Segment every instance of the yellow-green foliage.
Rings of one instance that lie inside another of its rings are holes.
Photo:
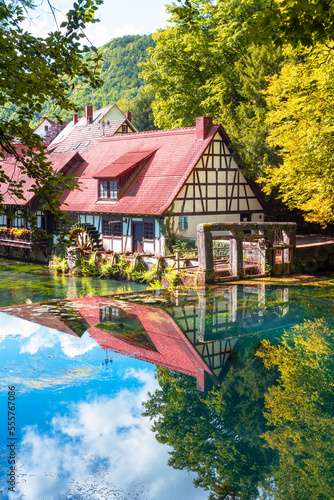
[[[276,368],[279,373],[278,384],[271,387],[265,397],[266,415],[270,428],[263,436],[270,447],[278,452],[280,460],[279,469],[277,473],[277,490],[274,498],[290,500],[306,498],[319,499],[332,498],[334,487],[333,465],[334,459],[334,366],[333,358],[334,342],[333,326],[325,318],[314,321],[309,321],[294,327],[284,335],[281,345],[277,346],[272,345],[267,341],[263,341],[263,348],[257,351],[257,355],[263,358],[266,368]]]
[[[274,168],[268,166],[265,176],[261,178],[266,193],[270,193],[273,189],[278,189],[280,196],[289,207],[300,209],[306,213],[305,219],[325,225],[334,221],[334,158],[333,154],[334,146],[334,57],[332,53],[334,44],[329,49],[319,46],[312,51],[305,51],[303,62],[293,60],[285,65],[279,74],[272,78],[265,96],[271,109],[268,115],[267,122],[270,128],[269,143],[281,149],[283,163]]]
[[[75,273],[81,276],[98,276],[99,274],[99,268],[96,262],[95,255],[93,255],[88,261],[83,258],[77,260],[75,264],[75,268],[74,269]]]
[[[55,270],[56,274],[62,274],[67,273],[69,269],[68,265],[67,260],[66,258],[63,258],[53,255],[51,260],[48,266]]]

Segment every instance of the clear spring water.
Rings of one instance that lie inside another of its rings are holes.
[[[333,498],[334,429],[333,322],[333,286],[243,285],[218,287],[207,292],[169,292],[110,298],[102,295],[118,288],[119,282],[53,276],[38,266],[2,262],[0,269],[1,284],[0,339],[1,389],[0,412],[1,431],[0,488],[3,498],[42,499],[155,499],[159,500],[208,499],[328,499]],[[14,435],[8,435],[9,387],[15,387]],[[15,471],[15,493],[9,490]],[[12,450],[16,463],[10,464]]]

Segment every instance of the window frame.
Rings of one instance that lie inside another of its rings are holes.
[[[111,179],[99,179],[98,182],[98,200],[117,200],[119,196],[119,183],[118,179],[113,180]],[[102,193],[105,193],[106,191],[107,196],[102,196]],[[106,187],[101,188],[102,185],[106,185]]]
[[[180,216],[179,223],[179,229],[182,230],[187,230],[188,228],[188,216]]]
[[[123,234],[123,228],[122,221],[114,222],[106,220],[104,220],[103,223],[103,237],[116,238],[122,238]]]
[[[155,237],[155,226],[154,222],[144,222],[144,224],[143,239],[146,241],[154,241]],[[148,238],[147,235],[147,234],[149,234]]]

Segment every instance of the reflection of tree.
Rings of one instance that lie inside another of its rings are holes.
[[[333,356],[334,344],[334,332],[323,319],[303,323],[284,335],[282,345],[274,346],[264,341],[265,349],[259,352],[268,368],[277,367],[280,373],[279,384],[271,388],[266,396],[267,420],[274,427],[263,435],[269,447],[278,451],[280,459],[275,496],[278,499],[333,499],[334,483],[334,362]]]
[[[274,452],[263,447],[264,441],[258,436],[264,432],[266,423],[263,415],[264,405],[264,392],[274,381],[273,371],[266,371],[261,360],[253,355],[247,354],[236,366],[231,368],[225,379],[222,387],[207,394],[198,393],[193,379],[161,368],[157,369],[157,377],[161,388],[150,395],[146,403],[144,415],[154,419],[153,429],[159,442],[169,444],[172,448],[169,464],[175,468],[196,472],[195,484],[209,490],[211,499],[254,499],[259,497],[258,487],[265,484],[271,476],[271,461],[274,457]]]

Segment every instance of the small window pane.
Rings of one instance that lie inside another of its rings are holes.
[[[154,239],[154,224],[152,223],[145,223],[144,226],[144,238],[147,239]]]
[[[103,226],[103,234],[106,236],[111,236],[112,232],[112,226],[111,222],[107,221],[104,221]]]
[[[110,198],[117,198],[118,194],[118,181],[110,181]]]
[[[188,218],[185,216],[181,216],[180,219],[180,230],[188,229]]]
[[[122,225],[119,221],[119,223],[114,223],[113,226],[113,235],[116,236],[121,236],[122,234]]]
[[[108,181],[101,181],[100,184],[100,198],[108,198]]]

